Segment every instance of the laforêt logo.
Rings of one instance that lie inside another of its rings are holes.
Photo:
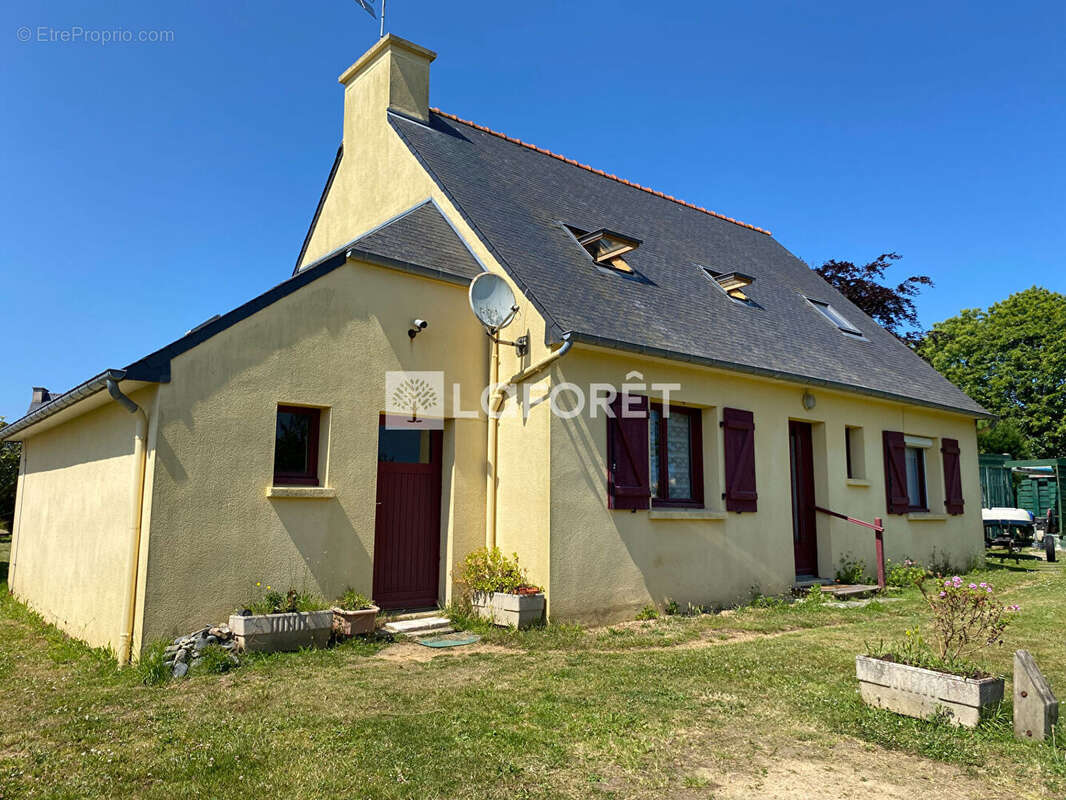
[[[386,428],[410,428],[443,429],[443,417],[444,373],[440,371],[387,371],[385,384],[386,400]]]

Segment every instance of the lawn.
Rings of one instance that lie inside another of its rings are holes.
[[[918,592],[908,589],[893,602],[843,609],[810,604],[761,603],[727,614],[663,618],[595,630],[559,626],[531,632],[489,632],[478,646],[442,653],[410,643],[348,645],[329,650],[260,657],[225,675],[203,675],[157,687],[142,686],[134,670],[117,671],[106,655],[69,640],[3,593],[0,616],[0,797],[328,797],[439,798],[666,797],[910,797],[919,792],[983,798],[1062,797],[1066,792],[1066,748],[1015,742],[1011,732],[1009,704],[972,732],[865,708],[857,699],[852,660],[867,642],[898,636],[924,618]],[[1061,629],[1066,572],[1043,564],[991,568],[981,575],[1003,589],[1003,600],[1023,606],[1002,647],[984,659],[986,666],[1009,676],[1013,647],[1029,648],[1059,693],[1066,693],[1066,656]]]

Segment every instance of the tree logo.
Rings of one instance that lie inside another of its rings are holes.
[[[444,373],[439,371],[412,372],[408,371],[386,371],[386,428],[412,428],[439,429],[443,428],[443,415]]]

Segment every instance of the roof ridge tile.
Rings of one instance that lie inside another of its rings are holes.
[[[430,110],[442,117],[455,121],[509,142],[548,156],[622,184],[651,194],[676,203],[683,206],[767,235],[772,235],[770,231],[697,205],[606,172],[549,150],[507,135],[488,127],[443,111],[433,106]]]

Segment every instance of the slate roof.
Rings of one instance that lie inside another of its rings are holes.
[[[394,113],[389,115],[392,126],[548,322],[551,339],[570,332],[574,340],[897,399],[985,416],[987,412],[840,294],[765,231],[648,190],[435,110],[428,125]],[[639,276],[632,279],[597,267],[566,229],[567,225],[589,231],[605,227],[642,240],[641,246],[624,257]],[[704,266],[720,272],[742,271],[756,279],[745,291],[761,308],[736,304],[705,275]],[[805,297],[831,303],[863,332],[864,340],[842,333],[806,302]]]

